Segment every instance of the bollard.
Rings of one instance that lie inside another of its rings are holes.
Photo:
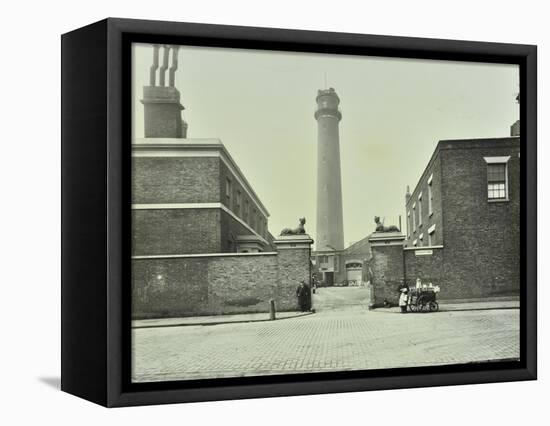
[[[271,320],[275,320],[276,318],[276,314],[275,303],[274,299],[270,299],[269,302],[269,315],[270,313],[269,319]]]

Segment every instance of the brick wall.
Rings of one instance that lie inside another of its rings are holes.
[[[394,305],[398,303],[399,294],[398,290],[403,283],[403,245],[395,244],[393,245],[384,245],[380,246],[376,245],[371,246],[372,256],[369,265],[372,272],[372,288],[370,304],[371,307],[379,307],[383,305],[385,299],[390,303]]]
[[[465,149],[458,149],[450,141],[442,151],[443,191],[447,196],[443,199],[445,260],[444,269],[446,293],[440,297],[463,298],[518,295],[520,281],[520,214],[519,139],[503,139],[477,145],[473,142]],[[508,163],[509,201],[503,202],[487,202],[487,165],[483,157],[510,156]]]
[[[178,138],[182,137],[181,108],[180,102],[147,102],[147,97],[144,98],[144,114],[145,112],[144,129],[145,137],[152,138]],[[167,87],[152,87],[148,86],[149,92],[160,89],[164,91],[171,89]],[[179,99],[179,92],[177,96]]]
[[[148,318],[193,315],[201,310],[206,311],[209,302],[208,273],[208,258],[189,258],[185,259],[132,259],[132,318]]]
[[[276,253],[173,258],[169,259],[132,259],[133,306],[132,310],[134,318],[176,317],[240,313],[269,312],[269,299],[274,298],[278,311],[290,311],[297,310],[296,289],[300,279],[309,282],[309,250],[301,249],[286,249]]]
[[[139,204],[162,203],[197,203],[220,202],[220,189],[219,168],[221,162],[219,158],[199,157],[132,157],[132,203]]]
[[[449,289],[445,282],[443,274],[444,270],[444,248],[432,248],[430,249],[408,250],[403,251],[405,262],[405,271],[406,283],[411,287],[416,286],[416,279],[420,278],[423,284],[427,284],[431,282],[434,285],[440,285],[442,291],[439,296],[444,298],[449,293]],[[417,255],[427,250],[431,250],[432,255]]]
[[[132,210],[132,255],[152,255],[206,253],[220,253],[221,241],[221,209],[164,209],[148,210]]]

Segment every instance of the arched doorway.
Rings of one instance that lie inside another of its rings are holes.
[[[363,285],[363,262],[360,260],[349,260],[345,262],[346,272],[346,279],[348,283],[348,286],[359,286]]]

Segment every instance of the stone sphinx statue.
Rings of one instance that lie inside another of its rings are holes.
[[[298,227],[293,229],[289,228],[285,228],[282,230],[280,234],[281,236],[286,235],[292,235],[305,234],[305,230],[304,226],[306,222],[306,218],[300,218]]]
[[[376,227],[375,231],[378,232],[400,232],[399,228],[398,227],[394,225],[386,226],[380,221],[380,217],[376,216],[375,216],[374,220],[376,224]]]

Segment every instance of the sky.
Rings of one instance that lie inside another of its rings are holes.
[[[306,232],[316,239],[317,123],[314,118],[317,90],[334,86],[341,102],[340,145],[344,226],[344,239],[346,246],[363,238],[374,231],[374,216],[385,218],[385,225],[398,224],[400,214],[404,225],[406,185],[414,189],[439,140],[449,139],[501,137],[509,136],[509,126],[519,118],[519,107],[515,101],[519,88],[519,67],[515,65],[285,52],[187,46],[181,46],[179,53],[175,84],[181,95],[189,138],[217,138],[221,140],[269,212],[269,231],[276,236],[284,227],[297,227],[299,217],[306,217]],[[142,87],[147,85],[153,50],[152,45],[134,44],[133,49],[133,138],[143,137]]]

